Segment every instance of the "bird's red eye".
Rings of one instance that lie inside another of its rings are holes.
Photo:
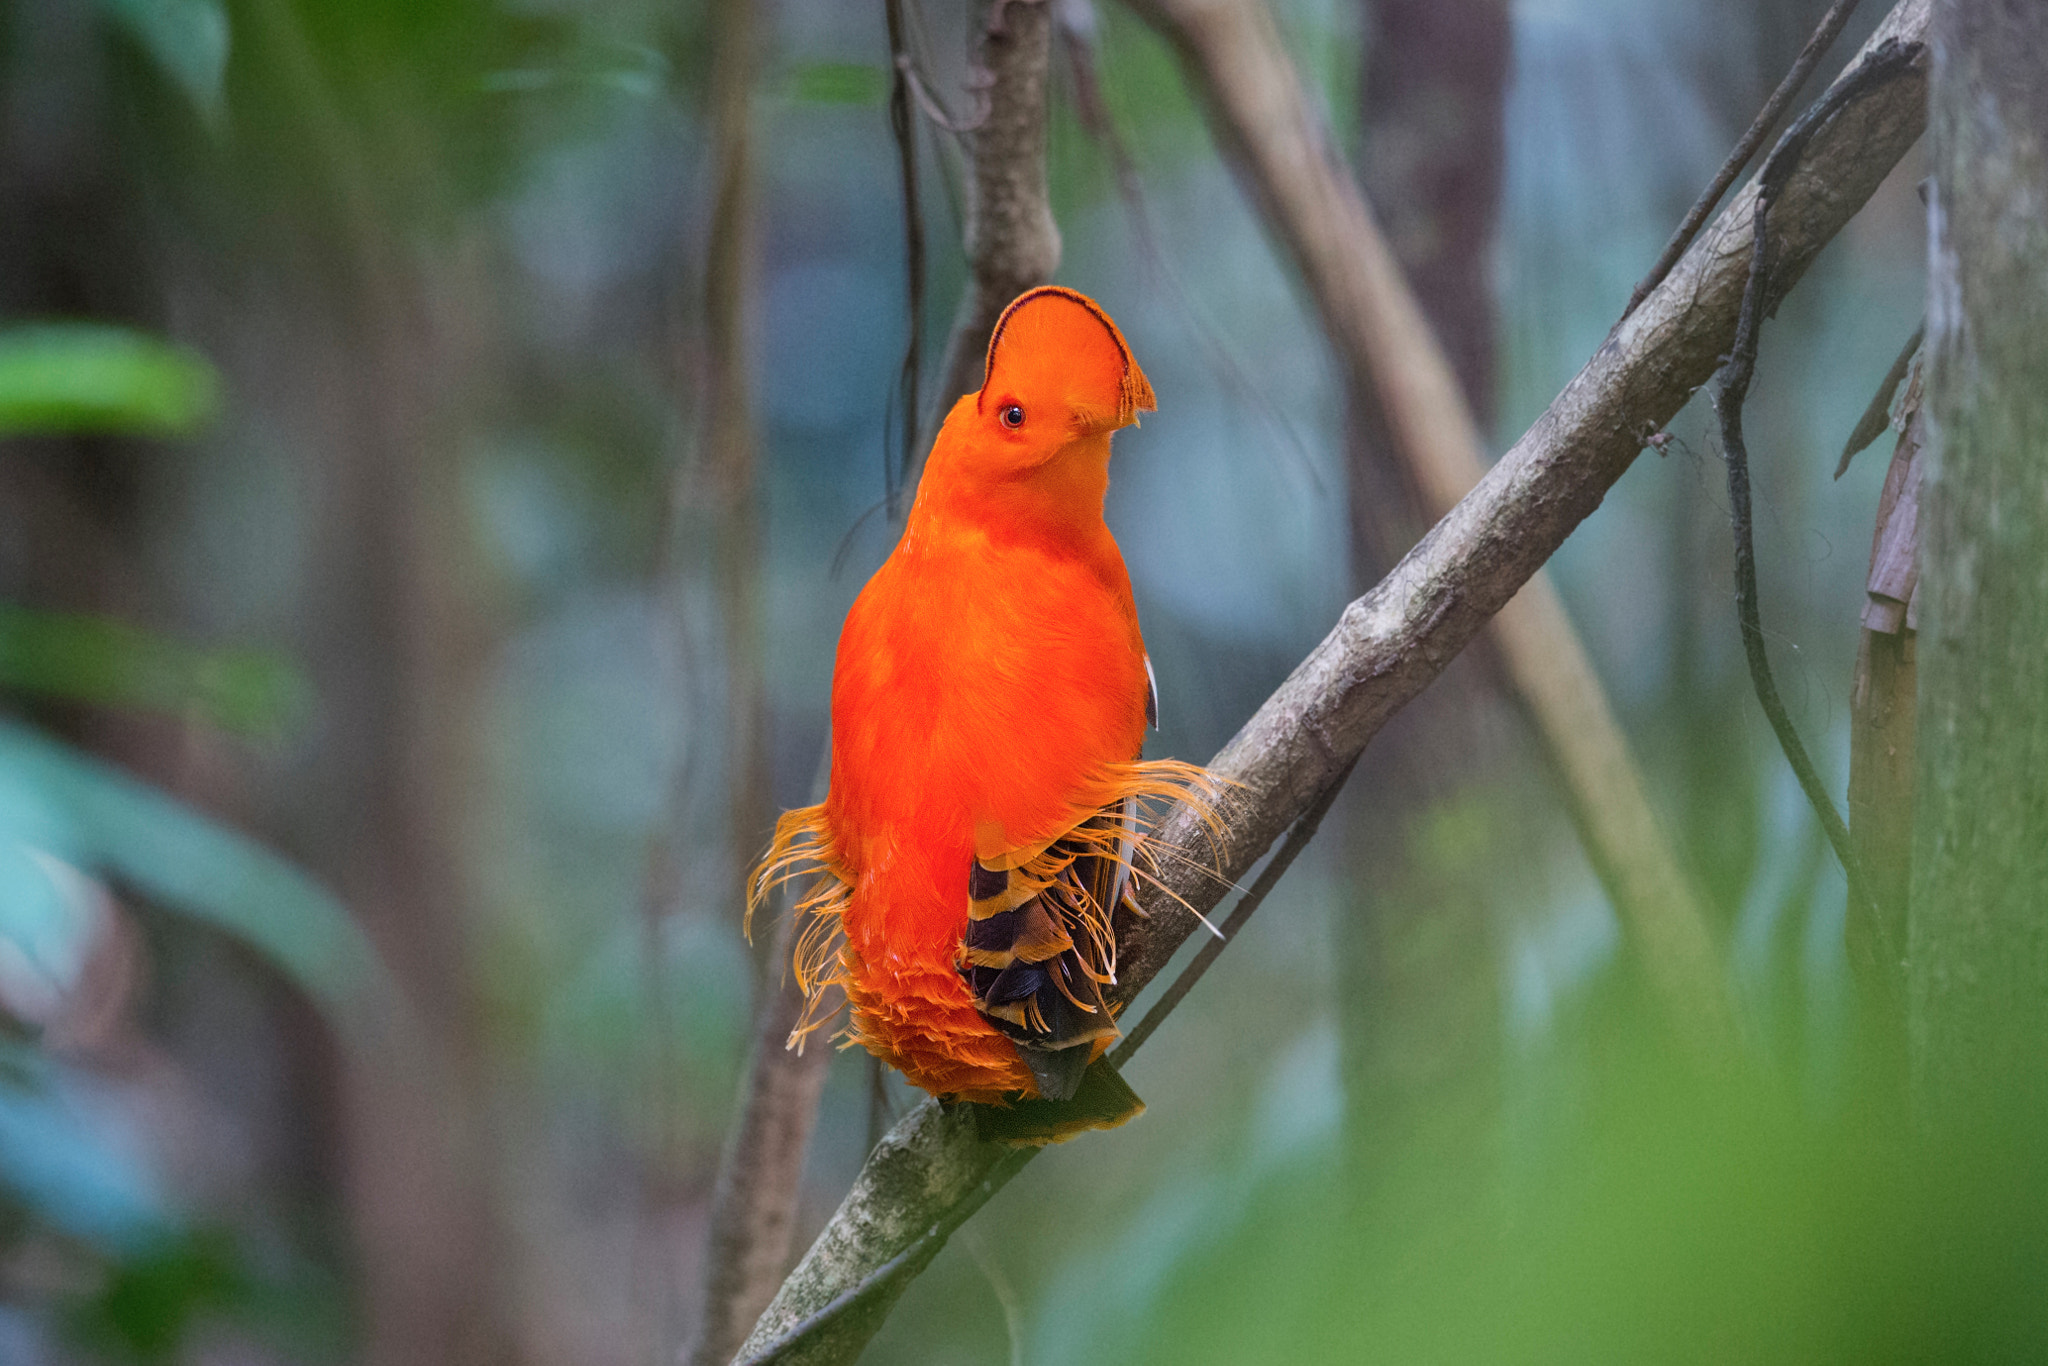
[[[1011,404],[1002,408],[999,413],[1000,420],[1005,427],[1012,429],[1020,428],[1023,423],[1025,415],[1021,405]]]

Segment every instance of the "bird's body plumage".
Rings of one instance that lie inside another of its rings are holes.
[[[827,872],[801,905],[813,917],[798,955],[799,977],[814,995],[829,981],[844,985],[852,1008],[851,1036],[935,1095],[1000,1104],[1062,1091],[1116,1034],[1102,990],[1114,977],[1114,926],[1142,833],[1135,803],[1201,785],[1199,769],[1138,759],[1152,706],[1149,668],[1124,561],[1102,517],[1112,432],[1152,405],[1151,391],[1115,327],[1094,303],[1068,290],[1040,289],[1013,302],[992,338],[984,388],[958,401],[936,440],[900,543],[851,608],[839,641],[833,678],[831,784],[825,804],[785,815],[758,887],[809,859]]]

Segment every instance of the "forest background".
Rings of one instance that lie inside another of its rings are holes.
[[[740,936],[740,883],[777,809],[810,799],[838,620],[887,546],[964,298],[982,106],[1001,99],[983,5],[518,0],[11,0],[0,23],[0,1024],[0,1359],[30,1363],[630,1363],[725,1359],[761,1305],[730,1283],[722,1152],[744,1105],[756,1007],[783,984],[768,936]],[[1706,391],[1637,440],[1648,450],[1547,565],[1640,799],[1614,844],[1526,670],[1559,651],[1487,635],[1376,737],[1313,841],[1129,1074],[1151,1110],[1131,1127],[1052,1150],[995,1193],[906,1289],[868,1356],[893,1362],[1881,1358],[2042,1342],[2039,1165],[1999,1157],[2015,1131],[1916,1158],[1900,981],[1852,967],[1855,896],[1754,695],[1739,627],[1723,433]],[[1045,201],[1059,230],[1051,275],[1109,308],[1159,392],[1160,411],[1118,439],[1110,502],[1161,686],[1159,753],[1207,761],[1447,507],[1278,219],[1163,33],[1182,4],[1011,3],[1044,24]],[[1508,449],[1606,340],[1669,235],[1832,7],[1817,0],[1273,0],[1274,30],[1340,171],[1355,174],[1447,357],[1488,457]],[[1927,140],[1916,143],[1815,260],[1764,331],[1747,418],[1765,632],[1789,712],[1838,806],[1849,783],[1858,678],[1869,689],[1871,548],[1895,438],[1835,466],[1928,304]],[[880,1133],[918,1100],[855,1053],[824,1053],[815,1118],[767,1257],[780,1273],[826,1224]],[[1808,105],[1887,16],[1859,8],[1777,127]],[[1646,919],[1621,861],[1668,879]],[[2042,716],[2021,698],[2009,748],[2040,747]]]

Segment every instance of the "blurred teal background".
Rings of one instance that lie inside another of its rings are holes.
[[[710,1187],[738,1085],[757,964],[740,935],[736,882],[767,832],[736,828],[725,605],[698,483],[712,51],[696,0],[10,0],[0,12],[0,928],[0,1360],[10,1363],[667,1362],[699,1314]],[[1513,713],[1446,709],[1432,732],[1478,754],[1437,764],[1429,737],[1349,803],[1130,1076],[1151,1110],[1130,1128],[1053,1150],[994,1200],[909,1292],[869,1361],[1897,1360],[1946,1357],[1963,1322],[1987,1359],[2028,1339],[2043,1227],[1975,1218],[1986,1189],[2030,1164],[1990,1154],[1950,1201],[1891,1152],[1858,1089],[1840,874],[1751,700],[1734,627],[1723,473],[1705,402],[1695,401],[1559,555],[1554,569],[1699,888],[1756,1036],[1752,1075],[1694,1078],[1668,1055],[1615,918]],[[1326,346],[1153,34],[1110,4],[1095,13],[1098,69],[1158,232],[1148,253],[1061,67],[1055,80],[1051,181],[1069,283],[1115,314],[1159,394],[1159,413],[1119,438],[1108,515],[1128,558],[1163,701],[1158,753],[1206,759],[1321,636],[1356,589],[1345,397]],[[758,195],[751,319],[768,784],[777,807],[806,801],[822,738],[836,625],[893,534],[878,515],[908,319],[881,3],[786,0],[768,8],[752,105]],[[1494,310],[1493,443],[1504,449],[1597,346],[1637,280],[1826,6],[1817,0],[1514,0],[1500,210],[1482,266]],[[1817,264],[1767,333],[1751,414],[1766,611],[1783,688],[1835,791],[1847,775],[1847,696],[1882,449],[1830,482],[1836,452],[1922,307],[1924,240],[1917,151]],[[1275,0],[1340,143],[1356,151],[1371,2]],[[870,1128],[864,1059],[836,1058],[800,1204],[806,1242],[858,1169]],[[958,182],[926,137],[925,214],[934,244],[927,375],[961,284]],[[954,0],[923,5],[953,101],[970,21]]]

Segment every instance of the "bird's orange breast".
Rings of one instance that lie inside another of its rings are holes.
[[[1114,797],[1103,788],[1103,766],[1135,758],[1144,738],[1145,655],[1121,560],[1111,542],[1094,562],[1025,542],[1003,543],[971,528],[919,527],[868,585],[848,617],[839,645],[833,688],[833,774],[826,812],[843,865],[856,880],[887,872],[892,890],[848,919],[850,936],[882,935],[898,946],[933,944],[950,955],[960,941],[969,860],[1053,839]]]

